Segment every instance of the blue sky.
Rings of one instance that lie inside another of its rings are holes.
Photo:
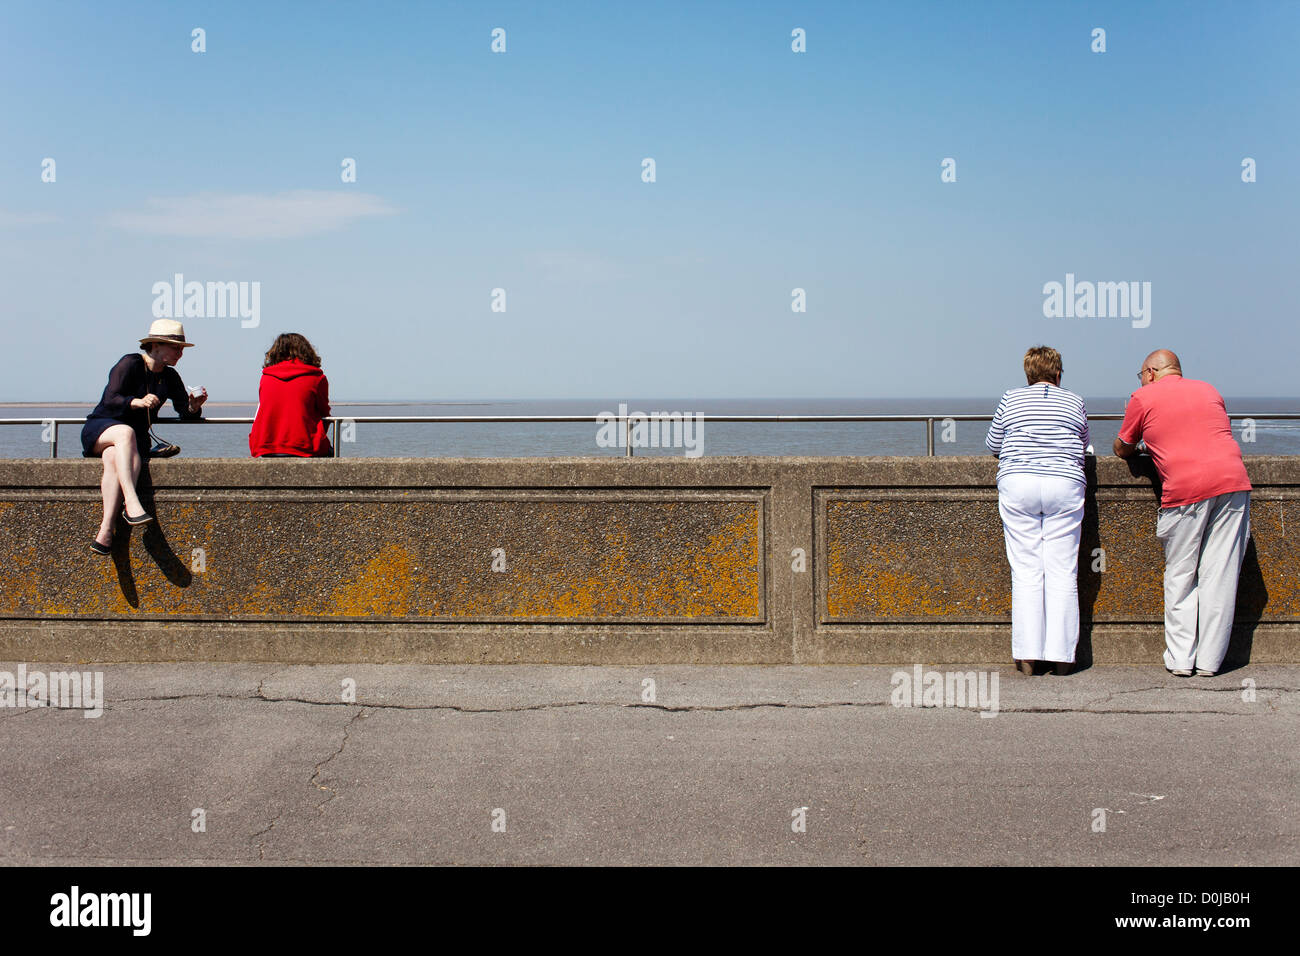
[[[110,365],[149,328],[155,281],[259,281],[260,325],[209,316],[185,320],[192,348],[179,370],[218,400],[254,400],[262,355],[277,331],[302,331],[318,346],[336,398],[449,400],[495,398],[988,396],[1018,384],[1024,348],[1047,343],[1063,351],[1067,386],[1093,396],[1128,394],[1143,355],[1160,346],[1180,352],[1188,375],[1212,380],[1225,394],[1297,396],[1295,276],[1299,241],[1300,3],[547,3],[308,4],[6,3],[0,9],[0,292],[10,364],[0,401],[97,398]],[[1151,326],[1135,329],[1126,318],[1044,318],[1042,286],[1069,273],[1081,280],[1151,282]],[[956,159],[957,182],[939,181],[943,158]],[[343,158],[356,159],[357,182],[340,182]],[[1242,158],[1256,160],[1258,181],[1241,182]],[[506,29],[506,53],[490,52],[494,27]],[[791,52],[793,28],[806,30],[807,53]],[[807,312],[791,312],[793,288],[806,289]],[[655,159],[657,182],[641,182],[642,158]],[[1106,53],[1091,52],[1093,28],[1106,29]],[[492,289],[506,289],[506,312],[491,312]],[[206,53],[191,52],[193,28],[206,30]],[[56,160],[56,182],[41,182],[44,158]]]

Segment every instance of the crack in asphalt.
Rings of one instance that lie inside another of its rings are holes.
[[[280,817],[284,814],[279,814],[271,820],[270,824],[262,830],[258,831],[251,835],[250,840],[268,833],[273,830]],[[258,854],[258,861],[265,860],[264,854],[266,841],[260,841],[257,846]]]
[[[338,749],[323,760],[316,764],[309,782],[320,790],[326,791],[331,795],[315,807],[319,813],[323,814],[325,805],[337,795],[337,791],[330,787],[317,783],[317,778],[328,764],[341,753],[346,746],[351,726],[359,718],[364,716],[364,709],[359,709],[345,725],[343,729],[343,738]],[[266,828],[251,834],[251,840],[271,832],[288,810],[275,815]],[[257,846],[259,862],[265,860],[266,840],[261,840]],[[242,699],[267,699],[265,698],[247,697]]]
[[[15,713],[3,715],[3,718],[13,718],[34,712],[44,710],[77,709],[79,708],[63,708],[39,706],[40,707],[29,707],[17,709]]]
[[[263,690],[263,686],[266,681],[271,679],[288,668],[280,667],[272,671],[260,679],[254,693],[256,697],[260,697],[264,698]]]
[[[889,701],[861,701],[857,702],[830,702],[808,703],[764,702],[718,705],[669,705],[654,703],[626,703],[616,705],[627,708],[652,709],[673,713],[686,712],[716,712],[750,710],[765,708],[794,709],[821,709],[847,707],[881,707],[890,706]]]
[[[1010,708],[999,708],[998,714],[1024,713],[1029,714],[1052,714],[1071,713],[1101,715],[1113,715],[1171,716],[1176,715],[1215,714],[1228,716],[1255,717],[1257,714],[1220,710],[1148,710],[1114,709],[1096,710],[1084,708],[1071,708],[1067,707],[1057,708],[1044,707]]]
[[[334,788],[318,783],[317,779],[328,764],[342,753],[348,742],[351,727],[357,720],[366,717],[363,705],[343,727],[343,736],[338,749],[316,765],[309,782],[319,790],[327,792],[329,796],[316,806],[317,813],[323,815],[325,806],[338,795]]]
[[[446,703],[434,704],[411,704],[322,700],[294,697],[267,697],[263,691],[264,683],[287,668],[279,668],[260,679],[253,694],[205,693],[163,695],[119,699],[105,702],[106,711],[114,704],[197,699],[245,700],[272,703],[294,703],[322,707],[359,707],[377,710],[442,711],[469,714],[499,714],[585,707],[610,707],[657,710],[667,713],[720,712],[769,709],[814,710],[836,708],[883,708],[891,705],[891,701],[833,701],[810,703],[767,701],[717,705],[695,704],[674,705],[657,703],[582,700],[574,701],[558,701],[503,707],[478,707]],[[1101,709],[1117,696],[1187,690],[1197,693],[1241,693],[1242,687],[1181,687],[1163,684],[1144,687],[1115,690],[1077,706],[1051,706],[999,707],[996,713],[1045,714],[1078,713],[1132,715],[1181,715],[1218,714],[1228,716],[1256,716],[1249,712],[1209,709]],[[989,709],[976,706],[962,707],[929,707],[921,705],[907,709],[940,710],[962,710],[987,713]],[[1300,693],[1300,688],[1265,685],[1252,688],[1257,692]],[[1261,701],[1274,713],[1276,709],[1274,701]]]
[[[1249,688],[1239,685],[1216,687],[1192,685],[1165,684],[1148,687],[1117,690],[1110,692],[1107,698],[1125,694],[1142,693],[1152,691],[1190,691],[1196,693],[1228,693],[1239,694],[1243,691],[1249,689],[1255,691],[1272,691],[1284,693],[1300,693],[1300,688],[1260,685]]]
[[[586,706],[606,706],[612,702],[590,701],[565,701],[513,707],[487,708],[476,708],[450,704],[399,704],[368,702],[352,702],[317,700],[295,697],[268,697],[264,696],[214,693],[200,693],[131,698],[121,698],[107,703],[122,703],[203,699],[218,699],[252,701],[271,703],[298,703],[313,706],[377,709],[382,710],[449,710],[467,713],[503,713]],[[614,706],[630,706],[620,704]]]
[[[504,707],[476,707],[453,704],[408,704],[326,701],[295,697],[203,693],[117,699],[107,704],[198,699],[218,699],[252,701],[271,703],[297,703],[310,706],[412,711],[448,711],[467,714],[497,714],[586,707],[609,707],[656,710],[668,713],[721,712],[769,709],[814,710],[836,708],[883,708],[892,706],[889,701],[835,701],[811,703],[795,703],[775,701],[712,705],[674,705],[640,702],[590,701],[561,701]],[[1252,717],[1256,713],[1228,710],[1196,708],[1158,709],[1101,708],[1119,695],[1169,690],[1162,686],[1115,691],[1077,706],[1052,706],[998,707],[997,714],[1054,714],[1069,713],[1133,715],[1186,715],[1209,714]],[[958,710],[985,713],[990,709],[979,707],[916,706],[902,709],[927,710]],[[1259,690],[1296,691],[1290,688],[1255,688]]]
[[[1239,686],[1221,687],[1182,687],[1164,684],[1145,687],[1113,690],[1104,696],[1087,702],[1080,708],[1071,707],[1057,708],[1036,707],[1026,708],[1003,708],[1001,712],[1054,713],[1106,713],[1143,715],[1150,714],[1220,714],[1232,716],[1255,716],[1249,712],[1196,709],[1135,710],[1112,709],[1100,710],[1094,708],[1109,704],[1116,696],[1163,691],[1178,691],[1187,690],[1196,693],[1240,693],[1244,688]],[[1257,686],[1250,689],[1256,692],[1263,690],[1287,693],[1296,693],[1298,689],[1286,687]],[[1272,712],[1277,712],[1272,701],[1264,701]]]

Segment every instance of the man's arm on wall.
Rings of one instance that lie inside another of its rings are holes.
[[[1142,407],[1136,395],[1131,396],[1125,407],[1125,416],[1113,445],[1113,452],[1116,456],[1126,459],[1131,457],[1137,453],[1143,438],[1143,412]],[[1127,433],[1134,442],[1130,444],[1121,437]]]
[[[1117,437],[1114,442],[1113,447],[1113,452],[1116,456],[1127,459],[1131,457],[1137,453],[1137,445],[1128,444]]]

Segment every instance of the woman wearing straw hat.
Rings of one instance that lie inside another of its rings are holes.
[[[153,520],[140,503],[135,484],[141,468],[141,448],[148,449],[150,423],[157,409],[170,400],[181,419],[201,419],[201,407],[207,399],[206,389],[190,396],[174,366],[193,343],[186,342],[183,324],[171,319],[154,320],[148,335],[140,340],[141,352],[124,355],[111,370],[101,400],[88,417],[82,433],[83,456],[103,458],[104,468],[101,484],[104,508],[102,523],[91,545],[92,552],[105,555],[110,553],[114,522],[120,506],[123,519],[130,525],[143,525]]]

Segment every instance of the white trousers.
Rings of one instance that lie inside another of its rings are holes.
[[[1069,478],[1010,473],[999,480],[999,510],[1003,521],[1007,555],[1012,577],[1012,652],[1014,659],[1062,662],[1074,662],[1079,633],[1079,612],[1077,582],[1078,557],[1086,484]]]
[[[1199,668],[1217,673],[1227,652],[1234,616],[1238,578],[1249,538],[1250,501],[1248,491],[1238,491],[1178,507],[1161,509],[1157,524],[1157,536],[1165,548],[1165,666],[1172,670]]]

